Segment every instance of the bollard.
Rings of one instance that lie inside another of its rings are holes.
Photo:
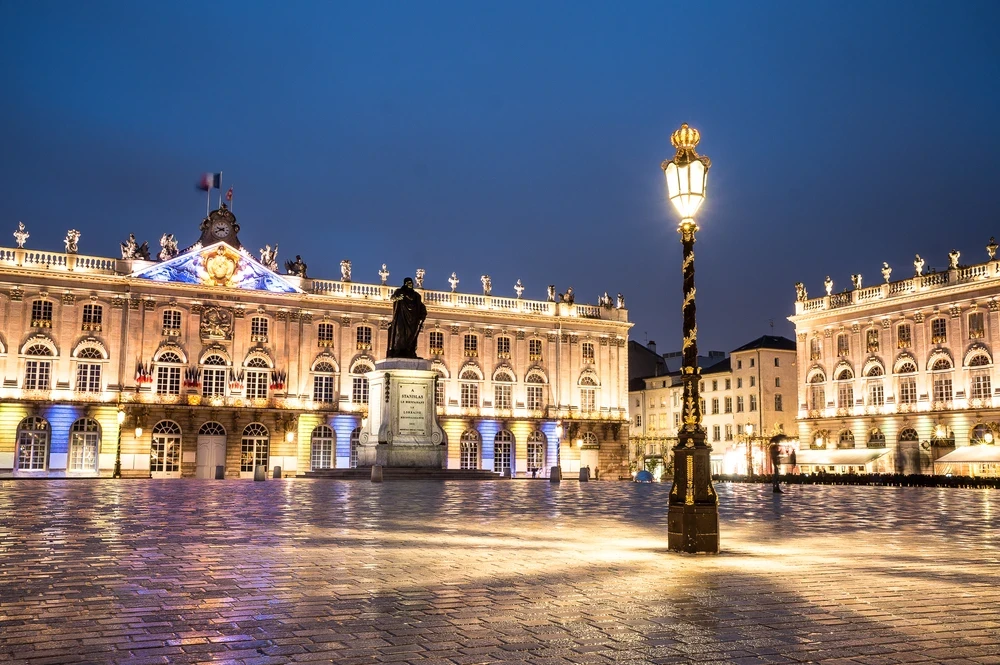
[[[579,474],[579,482],[589,482],[589,467],[585,467],[580,469]]]
[[[380,465],[373,465],[371,472],[371,483],[379,483],[383,482],[383,467]]]
[[[503,470],[503,472],[502,477],[506,479],[511,479],[512,477],[512,471],[509,467]]]
[[[254,481],[266,481],[266,465],[256,465],[254,471]]]
[[[217,465],[215,468],[215,480],[224,480],[225,476],[225,469],[223,465]]]
[[[559,483],[561,480],[561,467],[557,466],[553,466],[550,470],[550,483]]]
[[[280,466],[275,466],[273,469],[272,474],[272,478],[275,479],[281,479],[282,477],[282,470]]]

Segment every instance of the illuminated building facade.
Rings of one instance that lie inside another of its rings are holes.
[[[78,233],[67,234],[65,253],[24,248],[27,231],[14,232],[18,247],[0,249],[0,474],[20,476],[110,476],[119,461],[123,477],[213,477],[219,465],[227,478],[251,477],[257,464],[295,476],[311,469],[351,467],[356,461],[357,436],[369,402],[367,374],[384,355],[392,306],[386,268],[379,285],[353,282],[349,261],[341,263],[341,280],[313,279],[300,260],[285,262],[289,274],[278,273],[274,252],[267,247],[259,261],[239,243],[236,218],[223,206],[202,222],[200,240],[179,252],[172,236],[164,236],[157,259],[129,238],[119,259],[77,254]],[[586,464],[606,478],[617,478],[627,464],[627,310],[603,297],[599,306],[527,299],[496,296],[486,275],[481,294],[450,292],[423,289],[423,271],[417,271],[417,286],[429,311],[418,351],[439,374],[435,397],[439,421],[447,436],[447,467],[510,470],[517,476],[544,475],[559,460],[568,473]],[[564,440],[555,438],[560,421]]]
[[[798,429],[802,450],[798,458],[803,471],[850,472],[948,473],[996,476],[1000,463],[996,441],[1000,412],[994,352],[1000,339],[1000,302],[1000,263],[995,257],[997,246],[992,240],[986,249],[986,262],[963,266],[958,250],[950,252],[946,268],[924,272],[924,259],[917,255],[910,278],[892,280],[892,267],[882,264],[883,283],[864,286],[860,275],[852,276],[853,288],[836,293],[828,276],[825,297],[809,298],[804,286],[798,283],[794,316],[789,317],[796,327],[798,363]]]

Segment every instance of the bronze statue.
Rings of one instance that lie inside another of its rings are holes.
[[[396,289],[391,298],[393,302],[393,315],[388,334],[388,348],[386,356],[390,358],[417,358],[416,350],[418,337],[427,315],[426,307],[422,302],[421,296],[414,290],[413,278],[407,277],[400,288]]]

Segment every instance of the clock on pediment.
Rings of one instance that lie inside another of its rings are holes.
[[[201,224],[200,229],[202,233],[199,241],[203,247],[222,241],[235,248],[242,247],[237,237],[240,227],[233,214],[224,203],[222,203],[220,208],[212,212]]]

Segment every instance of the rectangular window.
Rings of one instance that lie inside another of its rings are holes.
[[[756,383],[755,381],[756,377],[754,376],[750,376],[750,384],[749,382],[750,387],[755,387]]]
[[[156,376],[156,393],[159,395],[180,395],[181,367],[158,366]]]
[[[953,397],[952,388],[952,380],[950,376],[937,376],[933,382],[933,400],[936,402],[944,402],[951,401]]]
[[[755,367],[755,358],[750,358],[750,366],[751,368]]]
[[[780,358],[776,357],[774,359],[774,365],[775,367],[779,367],[780,365],[779,359]]]
[[[779,412],[783,411],[782,396],[781,394],[774,394],[774,410]]]
[[[359,326],[356,331],[356,346],[357,350],[371,350],[372,346],[372,328],[367,326]]]
[[[897,348],[907,348],[911,346],[911,326],[908,324],[902,324],[897,327]]]
[[[77,369],[76,384],[75,388],[76,392],[88,392],[93,393],[100,392],[101,388],[101,365],[96,363],[77,363]]]
[[[720,402],[718,398],[713,398],[711,402],[712,415],[716,415],[720,413]]]
[[[826,408],[825,391],[824,386],[818,386],[814,385],[810,387],[810,410],[820,410]]]
[[[444,334],[440,331],[433,331],[429,333],[429,350],[431,355],[443,355],[444,351]]]
[[[446,386],[446,380],[443,376],[439,375],[435,383],[435,407],[444,407],[446,404],[445,398]]]
[[[678,413],[674,413],[673,416],[673,421],[674,427],[675,429],[680,426],[679,425],[679,417],[680,417]]]
[[[512,385],[508,383],[496,383],[494,386],[494,407],[500,409],[512,409]]]
[[[162,332],[164,336],[179,336],[181,333],[181,312],[177,310],[165,310],[162,317],[163,327],[163,331]]]
[[[849,339],[847,333],[842,333],[837,336],[837,348],[838,356],[845,357],[850,356]]]
[[[636,415],[635,419],[635,423],[636,427],[641,427],[642,419],[641,415]]]
[[[736,401],[736,413],[740,413],[744,411],[744,400],[743,396],[737,396]]]
[[[205,367],[202,373],[202,393],[203,397],[225,396],[227,380],[227,369],[223,368],[209,367]]]
[[[352,396],[351,400],[353,404],[360,405],[368,403],[369,393],[369,382],[366,376],[352,376]]]
[[[699,384],[699,392],[705,393],[705,383],[706,382],[702,381]]]
[[[732,397],[725,397],[724,402],[724,413],[728,414],[732,413],[733,407],[733,402]]]
[[[31,327],[48,328],[52,328],[53,310],[53,306],[51,302],[43,300],[36,300],[32,302]]]
[[[854,406],[853,386],[849,383],[840,383],[838,386],[838,408],[850,408]]]
[[[593,343],[588,342],[584,342],[581,346],[582,352],[582,358],[584,363],[595,363],[595,349]]]
[[[737,360],[737,368],[738,370],[742,369],[742,360]]]
[[[313,401],[318,403],[327,404],[334,403],[334,377],[327,375],[318,375],[314,377],[313,396]]]
[[[249,399],[266,399],[268,395],[268,390],[270,375],[270,371],[245,371],[245,397]]]
[[[51,386],[51,361],[27,360],[25,367],[25,371],[24,390],[49,390]]]
[[[947,342],[947,321],[943,318],[936,318],[931,323],[931,328],[932,336],[931,340],[933,344],[943,344]]]
[[[538,361],[542,359],[542,340],[536,339],[531,339],[529,342],[529,361]]]
[[[730,424],[725,424],[725,441],[733,441],[733,426]]]
[[[717,391],[718,389],[718,382],[717,380],[713,380],[712,383],[712,391]]]
[[[251,319],[251,342],[261,342],[266,343],[268,340],[268,320],[264,317],[257,316]]]
[[[479,408],[479,386],[475,383],[466,383],[461,384],[460,404],[462,408]]]
[[[821,360],[821,351],[820,340],[814,337],[810,341],[810,360]]]
[[[757,395],[749,395],[749,411],[754,413],[757,409]]]
[[[511,356],[511,341],[509,337],[504,336],[496,337],[497,355],[498,359],[509,359]]]
[[[884,388],[880,379],[876,381],[869,381],[868,386],[868,404],[871,406],[884,406]]]
[[[900,404],[916,404],[917,400],[917,396],[916,377],[905,377],[900,379],[899,388]]]
[[[713,425],[712,438],[713,442],[721,441],[721,429],[720,425]]]
[[[969,339],[982,339],[985,335],[984,320],[984,316],[982,312],[974,312],[969,315]]]
[[[465,357],[478,357],[478,337],[474,334],[466,334],[464,337],[464,343],[463,345]]]
[[[592,413],[596,411],[596,389],[592,388],[581,388],[581,411],[584,413]]]
[[[82,331],[97,332],[102,332],[103,308],[101,305],[93,304],[87,304],[83,306]]]
[[[540,385],[529,385],[527,388],[527,408],[531,410],[539,410],[543,408],[543,387]]]
[[[318,347],[331,348],[334,346],[334,325],[330,323],[319,323],[317,330]]]
[[[989,371],[977,371],[971,375],[971,385],[970,396],[974,399],[988,399],[991,395],[991,381]]]
[[[743,382],[741,377],[738,377],[737,380],[737,389],[741,389],[743,386]]]
[[[725,379],[725,390],[730,390],[731,388],[731,379],[727,379],[729,378]]]

